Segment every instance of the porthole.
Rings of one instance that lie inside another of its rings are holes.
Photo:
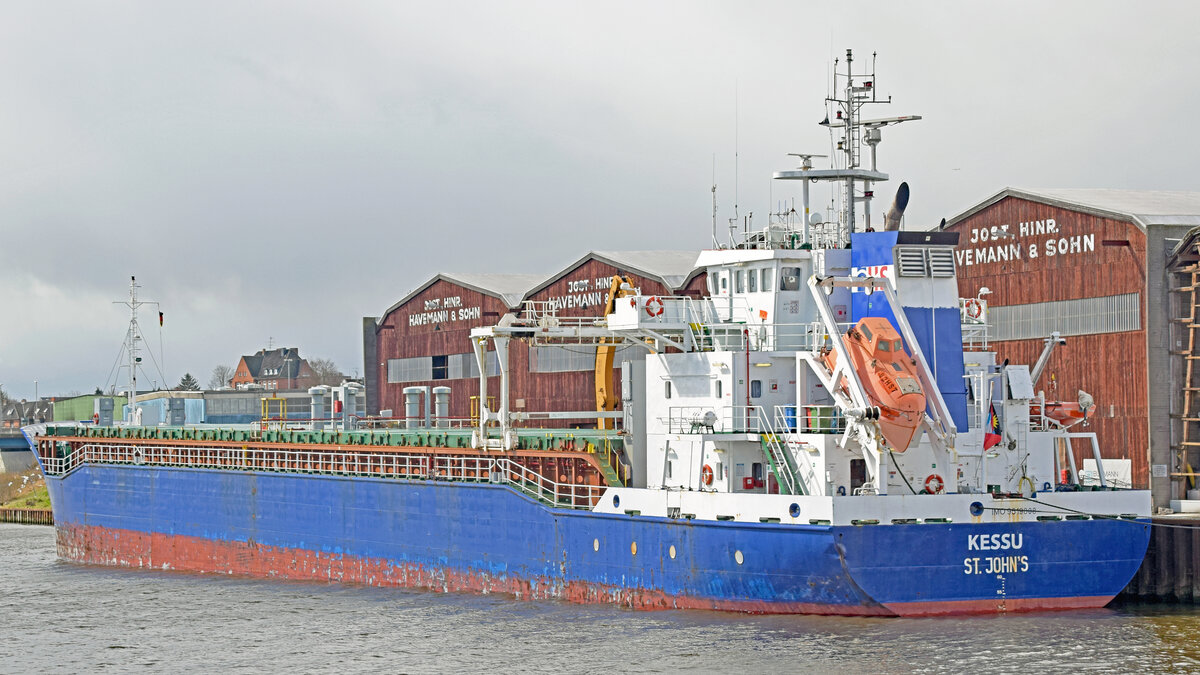
[[[801,511],[800,507],[798,503],[792,503],[789,508],[789,514],[792,518],[796,518],[800,516]]]
[[[983,515],[984,508],[981,502],[976,501],[970,504],[970,511],[971,515],[977,517]]]
[[[734,556],[735,560],[738,565],[742,565],[744,561],[744,557],[742,552],[740,550],[736,550]]]
[[[637,546],[636,541],[635,541],[631,543],[631,554],[635,556],[637,555]]]
[[[676,549],[674,545],[671,545],[669,549],[669,555],[671,559],[675,559],[676,557]]]
[[[597,537],[593,542],[593,550],[597,552],[598,552],[599,548],[599,542]]]
[[[620,500],[619,495],[614,495],[613,498],[613,507],[615,508],[619,508],[620,506]]]

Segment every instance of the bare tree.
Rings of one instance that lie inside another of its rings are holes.
[[[219,389],[230,385],[231,380],[235,373],[235,368],[224,365],[218,365],[212,370],[208,384],[208,389]]]
[[[308,359],[308,364],[314,375],[315,384],[322,385],[335,386],[341,384],[345,377],[341,372],[337,365],[330,359],[318,358]]]

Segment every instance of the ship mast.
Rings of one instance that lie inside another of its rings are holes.
[[[861,118],[862,109],[869,104],[890,104],[892,97],[880,98],[876,97],[874,54],[870,73],[855,73],[853,67],[853,52],[847,49],[845,59],[845,71],[840,73],[835,60],[833,91],[826,99],[826,117],[819,124],[827,128],[836,142],[837,153],[831,169],[813,169],[809,158],[822,156],[808,153],[790,153],[803,159],[800,169],[776,172],[773,177],[782,180],[800,180],[804,189],[804,204],[806,223],[808,218],[808,183],[820,181],[841,182],[843,187],[841,224],[847,237],[838,243],[845,246],[856,227],[856,203],[862,201],[865,223],[863,228],[874,228],[871,219],[871,203],[874,183],[888,180],[888,175],[877,169],[877,147],[881,140],[881,127],[922,118],[917,115],[911,115],[865,120]],[[862,167],[863,143],[869,147],[871,155],[870,168]],[[862,183],[862,194],[858,197],[856,185]]]
[[[138,310],[143,305],[159,305],[154,301],[139,301],[137,292],[140,287],[136,282],[135,276],[130,276],[130,296],[128,301],[115,301],[114,304],[123,304],[130,309],[131,314],[125,342],[125,347],[129,360],[129,402],[131,414],[136,410],[137,394],[137,368],[141,361],[139,354],[139,344],[142,340],[138,320]]]

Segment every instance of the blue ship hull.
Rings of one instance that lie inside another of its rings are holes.
[[[206,572],[512,594],[521,597],[615,603],[638,608],[701,608],[771,613],[922,615],[1102,606],[1123,588],[1141,564],[1149,537],[1148,521],[1103,520],[981,524],[830,526],[699,521],[595,513],[551,508],[502,485],[136,466],[88,464],[62,476],[47,476],[55,516],[60,556],[71,561]]]

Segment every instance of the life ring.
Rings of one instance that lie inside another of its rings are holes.
[[[711,486],[714,479],[714,471],[710,465],[705,464],[702,469],[702,483],[706,486]]]
[[[979,319],[982,314],[982,305],[978,299],[974,298],[967,298],[964,304],[964,309],[968,318],[975,319]]]
[[[938,494],[944,492],[944,480],[937,474],[930,474],[925,481],[925,489],[930,494]]]
[[[657,317],[662,315],[664,311],[664,306],[662,300],[656,296],[651,296],[646,301],[644,306],[649,317]]]

